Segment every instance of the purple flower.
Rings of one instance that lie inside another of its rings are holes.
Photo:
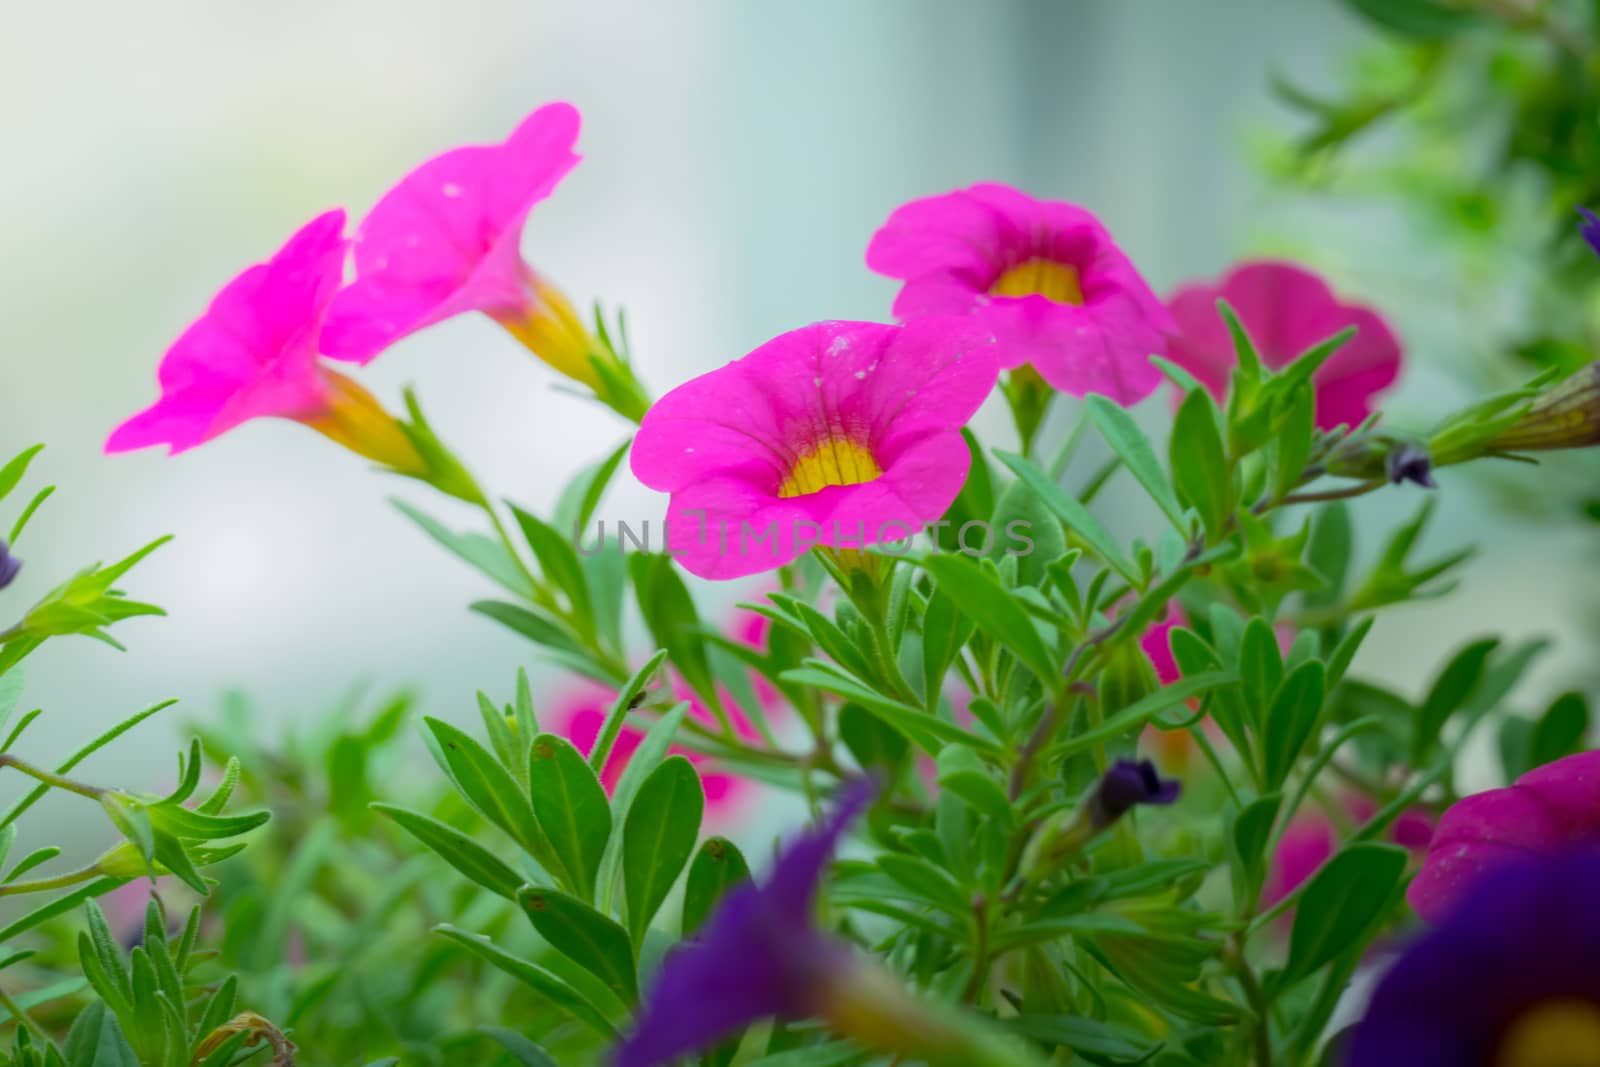
[[[1178,781],[1161,779],[1152,761],[1119,760],[1106,772],[1089,798],[1088,809],[1090,824],[1096,833],[1112,824],[1134,806],[1142,804],[1170,805],[1178,798],[1181,786]]]
[[[745,884],[731,891],[716,910],[702,934],[667,957],[640,1012],[637,1025],[615,1053],[615,1067],[650,1067],[717,1043],[752,1022],[766,1017],[801,1018],[824,1013],[828,993],[840,985],[842,974],[851,969],[854,953],[848,945],[817,930],[811,911],[818,884],[845,829],[869,803],[876,789],[864,780],[848,789],[829,821],[797,838],[781,855],[765,885]]]
[[[9,547],[4,540],[0,540],[0,589],[3,589],[11,583],[21,569],[21,561],[10,553]]]
[[[1427,449],[1416,444],[1404,443],[1395,446],[1388,453],[1385,460],[1387,476],[1391,484],[1398,485],[1406,481],[1427,489],[1438,488],[1431,474],[1432,462]]]
[[[1600,911],[1594,907],[1595,890],[1600,884],[1600,851],[1581,849],[1541,858],[1528,858],[1500,867],[1476,883],[1443,923],[1413,943],[1378,984],[1364,1018],[1354,1029],[1345,1063],[1362,1067],[1493,1067],[1600,1063]]]
[[[1600,220],[1587,208],[1580,206],[1576,208],[1585,220],[1580,229],[1580,233],[1596,254],[1600,256]]]

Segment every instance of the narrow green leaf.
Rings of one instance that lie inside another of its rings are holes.
[[[565,870],[572,876],[574,893],[588,902],[594,899],[596,878],[612,826],[608,797],[597,775],[573,745],[563,737],[543,733],[534,740],[529,763],[529,794],[534,815]]]
[[[521,1067],[559,1067],[556,1061],[538,1045],[528,1038],[514,1031],[499,1026],[484,1026],[479,1029],[506,1049]]]
[[[1141,583],[1140,575],[1132,563],[1126,558],[1109,532],[1083,505],[1021,456],[1003,451],[996,451],[996,456],[1030,487],[1034,490],[1055,515],[1084,541],[1130,584],[1137,586]]]
[[[0,500],[6,498],[20,482],[32,461],[45,446],[41,443],[28,448],[11,459],[0,470]]]
[[[538,561],[545,578],[562,591],[585,632],[592,637],[595,631],[592,603],[585,573],[573,544],[553,527],[531,514],[513,505],[509,505],[524,536]]]
[[[526,574],[504,545],[497,540],[476,532],[456,533],[435,519],[401,499],[391,498],[390,503],[438,544],[519,598],[530,599],[535,594]]]
[[[1333,959],[1365,944],[1365,935],[1390,902],[1406,865],[1406,851],[1396,846],[1367,843],[1348,845],[1318,870],[1300,896],[1291,937],[1288,961],[1279,981],[1284,988],[1308,976]]]
[[[462,874],[474,882],[507,899],[514,899],[518,890],[527,880],[477,842],[457,829],[427,815],[385,803],[375,803],[370,806],[391,819]]]
[[[571,878],[540,828],[527,798],[509,772],[479,743],[452,725],[431,717],[424,717],[424,723],[436,745],[445,769],[464,798],[482,815],[516,841],[555,877],[570,883]]]
[[[1180,532],[1186,529],[1184,512],[1148,438],[1125,408],[1099,394],[1090,394],[1085,403],[1088,413],[1107,442],[1131,473]]]
[[[700,928],[726,893],[736,885],[749,880],[750,873],[743,855],[733,843],[722,837],[711,837],[702,844],[690,866],[685,886],[681,927],[682,936],[687,938]]]
[[[670,756],[643,781],[623,828],[623,882],[629,930],[636,944],[641,943],[647,928],[691,856],[699,831],[704,805],[704,792],[694,766],[683,756]]]
[[[1060,669],[1029,615],[992,574],[971,557],[952,554],[931,555],[922,562],[942,591],[962,607],[963,612],[973,618],[978,628],[1007,648],[1047,686],[1053,685]]]
[[[528,886],[519,891],[518,902],[540,935],[557,951],[596,977],[625,1004],[632,1004],[637,998],[638,991],[633,949],[627,932],[614,921],[580,901],[558,891]]]
[[[612,827],[626,822],[643,781],[657,768],[666,756],[678,730],[690,707],[685,701],[670,709],[650,727],[619,775],[611,796]],[[597,881],[601,908],[609,909],[622,861],[622,833],[612,833],[609,838]]]
[[[1179,499],[1199,513],[1209,539],[1213,542],[1221,540],[1233,508],[1233,486],[1223,442],[1218,428],[1216,407],[1209,394],[1202,388],[1187,393],[1176,415],[1169,450],[1169,457],[1174,483]]]
[[[507,952],[489,939],[444,923],[434,928],[436,932],[465,947],[543,996],[604,1037],[613,1038],[617,1029],[590,1000],[562,979],[536,964]]]
[[[1269,788],[1278,788],[1288,776],[1306,743],[1311,738],[1320,715],[1324,693],[1325,677],[1323,663],[1313,660],[1302,664],[1283,680],[1273,698],[1263,730],[1262,752],[1266,782]]]

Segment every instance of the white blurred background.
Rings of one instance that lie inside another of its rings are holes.
[[[1250,132],[1293,123],[1267,93],[1270,67],[1325,84],[1365,31],[1332,0],[929,2],[536,3],[525,0],[281,0],[273,5],[176,0],[158,4],[0,1],[0,453],[47,441],[36,475],[62,486],[22,541],[23,577],[3,598],[8,616],[80,563],[119,555],[166,531],[178,537],[124,583],[133,595],[167,606],[171,618],[120,625],[126,656],[82,641],[57,641],[31,661],[27,703],[48,708],[31,741],[50,756],[158,698],[181,697],[189,716],[207,716],[227,688],[245,689],[276,717],[311,717],[358,682],[419,688],[431,714],[465,715],[476,687],[504,695],[531,647],[465,609],[486,585],[422,536],[385,503],[395,493],[462,524],[471,520],[289,423],[253,423],[187,456],[101,456],[99,446],[114,423],[153,399],[156,360],[216,287],[320,210],[342,203],[356,216],[414,163],[455,144],[498,139],[540,102],[567,98],[584,111],[583,163],[534,215],[526,251],[577,299],[626,306],[642,374],[657,393],[808,320],[885,317],[894,287],[863,268],[865,240],[897,203],[986,178],[1094,209],[1162,292],[1260,247],[1301,249],[1350,293],[1379,302],[1411,344],[1411,366],[1393,409],[1418,423],[1450,398],[1425,364],[1449,361],[1449,316],[1406,296],[1428,292],[1429,256],[1360,211],[1303,213],[1255,176],[1243,151]],[[561,482],[620,441],[625,428],[606,411],[552,390],[553,376],[485,320],[459,320],[404,342],[363,376],[388,403],[414,382],[438,427],[500,494],[546,508]],[[1395,613],[1371,640],[1364,664],[1414,694],[1447,648],[1484,629],[1526,634],[1574,625],[1593,582],[1571,581],[1579,547],[1566,535],[1495,525],[1465,480],[1448,475],[1433,550],[1487,538],[1464,596]],[[145,788],[170,775],[171,733],[154,727],[101,766]],[[608,517],[657,518],[663,503],[629,482],[612,495]],[[1362,503],[1362,526],[1376,532],[1415,505],[1415,496]],[[1540,674],[1548,688],[1583,654],[1581,631]]]

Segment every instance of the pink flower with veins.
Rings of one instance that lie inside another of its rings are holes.
[[[1577,844],[1592,844],[1600,840],[1600,750],[1571,755],[1523,774],[1511,786],[1466,796],[1444,812],[1432,837],[1422,870],[1408,887],[1407,898],[1417,912],[1428,921],[1440,921],[1463,891],[1489,869],[1530,853],[1550,855]]]
[[[1164,337],[1173,327],[1166,309],[1104,227],[1090,212],[1070,203],[1038,200],[1009,186],[987,183],[942,195],[912,201],[896,209],[871,240],[865,257],[870,270],[905,282],[894,304],[894,315],[907,322],[933,315],[970,315],[998,338],[1003,367],[1012,368],[1029,363],[1051,387],[1078,396],[1099,392],[1126,406],[1137,402],[1155,390],[1162,377],[1149,358],[1164,351]]]
[[[108,454],[165,444],[172,455],[194,448],[253,418],[276,417],[301,421],[355,452],[401,471],[419,472],[423,465],[405,434],[365,389],[318,360],[319,329],[340,282],[346,248],[344,211],[335,209],[316,218],[295,233],[273,257],[242,272],[219,291],[204,314],[187,329],[165,354],[159,366],[160,399],[116,428],[105,445]]]
[[[528,215],[581,160],[574,150],[581,120],[575,107],[555,102],[533,112],[502,144],[462,146],[423,162],[386,193],[359,226],[353,243],[357,279],[336,298],[325,332],[325,350],[330,356],[364,364],[401,338],[452,317],[474,311],[486,313],[563,374],[593,386],[599,382],[589,361],[592,347],[588,331],[566,298],[523,260],[520,243]]]
[[[903,540],[942,515],[962,489],[971,459],[960,431],[993,388],[998,374],[991,335],[971,320],[946,318],[896,326],[862,322],[823,322],[781,335],[728,366],[693,379],[659,399],[644,418],[630,454],[633,472],[646,486],[671,494],[667,520],[670,551],[686,569],[704,578],[727,579],[773,570],[818,545],[859,548],[870,544]]]
[[[1237,358],[1231,336],[1215,304],[1221,298],[1234,309],[1267,369],[1281,368],[1312,347],[1350,326],[1358,333],[1328,359],[1313,376],[1317,427],[1327,430],[1342,425],[1356,426],[1371,414],[1373,397],[1396,382],[1402,360],[1401,346],[1382,316],[1365,306],[1341,302],[1322,278],[1293,263],[1254,260],[1235,267],[1217,283],[1195,283],[1180,288],[1167,302],[1177,329],[1167,344],[1167,357],[1190,373],[1220,400],[1226,393]]]

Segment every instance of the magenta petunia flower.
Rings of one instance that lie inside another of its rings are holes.
[[[998,338],[1001,363],[1007,368],[1029,363],[1052,387],[1079,396],[1099,392],[1126,406],[1144,398],[1160,383],[1160,374],[1148,358],[1161,353],[1172,326],[1168,312],[1102,224],[1090,212],[1070,203],[1042,201],[1007,186],[987,183],[901,205],[871,239],[866,265],[876,272],[905,282],[894,304],[894,314],[906,322],[932,315],[971,315]]]
[[[1408,900],[1423,918],[1436,922],[1448,913],[1457,898],[1488,870],[1527,854],[1551,854],[1576,844],[1600,842],[1600,750],[1571,755],[1521,775],[1513,785],[1468,796],[1447,809],[1434,832],[1422,870],[1408,888]]]
[[[214,297],[207,311],[184,332],[163,357],[158,374],[162,395],[154,404],[117,426],[104,446],[108,454],[165,444],[173,455],[191,449],[253,418],[278,417],[301,421],[358,453],[402,471],[421,471],[422,464],[407,436],[364,388],[317,359],[319,332],[330,301],[340,284],[346,247],[344,211],[335,209],[316,218],[295,233],[271,259],[241,272]]]
[[[398,339],[455,316],[476,311],[489,315],[557,370],[594,387],[600,384],[590,360],[594,347],[591,335],[564,295],[523,261],[521,238],[531,208],[548,196],[581,159],[573,150],[579,132],[580,114],[570,104],[553,103],[536,110],[501,144],[458,147],[426,161],[400,180],[360,223],[353,244],[357,279],[336,298],[325,332],[324,348],[329,356],[366,364]]]
[[[1236,266],[1216,284],[1197,283],[1180,288],[1167,302],[1177,329],[1166,345],[1168,358],[1185,369],[1219,399],[1225,395],[1237,359],[1231,336],[1216,306],[1218,299],[1227,301],[1241,321],[1266,367],[1277,369],[1347,327],[1356,326],[1358,333],[1322,365],[1313,378],[1318,428],[1359,425],[1372,411],[1372,398],[1396,382],[1401,366],[1401,346],[1382,316],[1364,306],[1340,302],[1323,279],[1302,267],[1287,262],[1253,261]]]
[[[670,494],[667,539],[669,549],[686,569],[705,578],[728,579],[775,569],[817,545],[854,548],[904,540],[943,514],[963,486],[971,457],[959,431],[992,389],[998,375],[990,333],[968,320],[943,318],[898,327],[864,322],[822,322],[779,336],[727,366],[680,385],[650,408],[635,439],[631,460],[634,473],[647,486]]]

